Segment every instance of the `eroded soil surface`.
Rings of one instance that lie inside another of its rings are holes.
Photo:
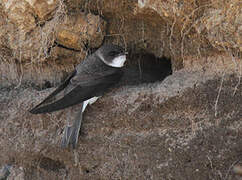
[[[241,86],[236,75],[226,75],[222,77],[207,76],[199,72],[189,73],[185,71],[179,71],[168,77],[162,82],[143,84],[136,86],[127,85],[115,89],[106,95],[93,105],[88,107],[84,116],[84,120],[79,139],[79,144],[76,150],[63,150],[59,146],[66,118],[73,117],[74,112],[78,110],[78,106],[51,114],[33,115],[27,111],[50,93],[54,88],[38,91],[28,87],[12,88],[2,88],[0,92],[0,106],[1,110],[0,117],[0,142],[1,146],[0,160],[1,166],[10,165],[10,177],[21,177],[25,179],[146,179],[182,179],[186,180],[193,179],[240,179],[232,171],[234,164],[241,164],[242,152],[242,122],[242,99]]]

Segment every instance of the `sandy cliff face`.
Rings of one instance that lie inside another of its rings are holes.
[[[87,53],[91,49],[99,47],[104,42],[113,42],[124,46],[129,50],[130,54],[136,54],[142,52],[152,54],[157,57],[164,56],[171,59],[174,71],[187,66],[186,61],[194,61],[194,63],[199,63],[199,59],[220,56],[222,52],[230,56],[237,63],[241,57],[242,37],[242,6],[240,0],[226,1],[173,1],[140,0],[136,1],[113,1],[109,0],[97,1],[67,0],[69,1],[26,0],[10,1],[1,0],[1,14],[0,18],[1,26],[0,34],[1,50],[5,56],[1,57],[1,61],[3,69],[11,69],[11,73],[7,75],[2,73],[0,77],[1,84],[8,82],[16,84],[20,81],[17,77],[21,77],[22,81],[30,81],[40,84],[50,80],[52,84],[61,80],[52,76],[64,76],[64,72],[69,72]],[[137,63],[137,59],[131,59],[132,62]],[[36,72],[42,76],[35,77]]]
[[[232,171],[234,165],[239,163],[242,150],[241,138],[242,90],[241,84],[242,64],[242,4],[240,0],[191,1],[139,0],[134,1],[126,0],[115,1],[111,0],[95,0],[91,1],[81,0],[0,0],[0,145],[0,165],[10,170],[9,178],[36,179],[51,179],[55,178],[76,179],[135,179],[240,179]],[[37,104],[55,88],[38,91],[34,87],[46,88],[56,86],[88,54],[107,41],[125,47],[129,52],[124,78],[118,87],[87,109],[77,150],[61,150],[59,146],[66,118],[69,113],[78,110],[78,106],[52,114],[30,115],[27,110]]]

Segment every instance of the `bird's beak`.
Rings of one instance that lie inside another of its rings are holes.
[[[128,55],[128,52],[121,52],[121,53],[116,56]]]

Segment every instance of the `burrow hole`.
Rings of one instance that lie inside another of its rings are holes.
[[[135,85],[145,83],[152,83],[163,80],[168,76],[172,74],[172,65],[171,60],[165,57],[159,58],[153,55],[154,54],[145,53],[147,54],[142,54],[138,53],[140,54],[134,54],[129,57],[129,61],[130,60],[127,64],[124,69],[124,76],[122,79],[122,84],[129,85]]]

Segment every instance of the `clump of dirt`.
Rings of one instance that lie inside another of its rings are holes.
[[[0,78],[0,83],[6,86],[9,84],[14,84],[16,85],[27,82],[34,83],[41,86],[47,81],[52,84],[59,83],[67,73],[71,71],[75,65],[85,58],[89,49],[96,48],[102,44],[106,28],[106,22],[99,16],[90,13],[88,14],[80,13],[77,15],[68,14],[66,7],[62,0],[49,2],[45,1],[37,1],[33,4],[24,0],[19,1],[13,1],[6,3],[1,6],[2,13],[0,17],[0,21],[2,25],[1,34],[0,32],[1,45],[10,52],[7,57],[1,57],[0,61],[1,65]]]
[[[123,0],[115,2],[110,0],[102,0],[87,1],[81,0],[53,1],[49,3],[45,0],[33,3],[23,0],[19,1],[12,1],[8,3],[2,3],[1,10],[1,28],[0,39],[4,40],[1,46],[6,48],[11,52],[5,61],[1,60],[2,66],[9,71],[14,68],[11,72],[0,76],[6,79],[1,81],[16,84],[28,81],[34,82],[37,84],[43,84],[43,81],[49,81],[53,84],[59,82],[61,78],[55,79],[51,77],[59,75],[63,77],[65,73],[71,71],[76,64],[87,55],[89,51],[100,46],[103,42],[111,42],[123,46],[132,54],[146,53],[151,54],[159,58],[164,57],[171,59],[173,71],[186,67],[190,68],[188,61],[200,62],[200,59],[223,55],[234,58],[237,63],[237,59],[241,60],[241,21],[241,4],[239,0],[227,1],[189,1],[177,2],[150,0],[127,1]],[[41,76],[33,76],[36,70]],[[131,58],[130,61],[138,61]],[[33,69],[33,74],[29,73]],[[18,78],[23,80],[18,82]],[[37,77],[44,77],[43,79]]]

